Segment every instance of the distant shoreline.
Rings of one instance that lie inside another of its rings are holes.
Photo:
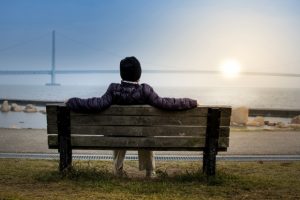
[[[300,115],[300,108],[298,109],[272,108],[249,108],[249,116],[255,116],[274,117],[278,117],[289,118],[294,117]],[[16,103],[20,105],[33,104],[37,106],[46,106],[46,104],[56,104],[63,103],[63,101],[45,100],[34,100],[26,99],[28,100],[17,99],[5,99],[1,98],[0,100],[0,104],[1,104],[6,100],[11,104],[12,103]]]
[[[15,103],[19,105],[24,105],[22,106],[29,104],[33,104],[37,106],[46,106],[46,104],[56,104],[63,103],[63,101],[59,101],[45,100],[34,100],[26,99],[28,100],[17,99],[0,99],[0,104],[1,104],[6,100],[11,104],[11,103]]]

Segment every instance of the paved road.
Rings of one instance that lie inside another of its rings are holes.
[[[266,155],[264,154],[273,155],[300,155],[300,132],[293,131],[287,132],[273,131],[275,132],[267,131],[262,131],[258,132],[230,132],[230,146],[227,152],[219,153],[225,155]],[[0,153],[5,153],[9,152],[18,153],[57,153],[57,150],[49,150],[47,147],[47,135],[46,130],[32,129],[0,129]],[[111,151],[80,151],[73,151],[74,153],[95,154],[111,154]],[[176,154],[200,154],[197,152],[176,152]],[[163,154],[174,154],[174,152],[156,152],[156,155]]]

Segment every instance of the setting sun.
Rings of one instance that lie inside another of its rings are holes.
[[[235,77],[239,74],[240,70],[240,64],[237,60],[229,59],[231,60],[226,60],[221,64],[220,69],[223,75],[227,77],[231,77],[229,78]]]

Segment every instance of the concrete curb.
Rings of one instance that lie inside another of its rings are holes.
[[[300,161],[300,155],[218,155],[216,160],[225,161],[280,161]],[[48,154],[30,153],[0,153],[0,158],[4,158],[27,159],[38,159],[59,160],[59,154],[57,153]],[[155,156],[155,160],[160,161],[197,161],[202,160],[202,156],[186,155],[159,155]],[[113,156],[108,154],[106,155],[99,155],[77,154],[73,154],[73,159],[76,160],[112,160]],[[134,161],[138,160],[138,156],[133,154],[129,154],[125,156],[125,160],[134,160]]]

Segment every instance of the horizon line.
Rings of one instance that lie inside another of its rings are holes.
[[[141,71],[144,73],[155,73],[153,74],[162,73],[170,73],[177,74],[181,73],[186,74],[191,74],[195,73],[200,74],[222,74],[222,72],[217,70],[158,70],[156,69],[152,70],[148,70],[146,69]],[[0,70],[0,75],[50,75],[54,72],[51,70]],[[54,73],[57,74],[85,74],[102,73],[106,73],[104,74],[110,73],[114,74],[115,73],[119,73],[119,70],[102,69],[100,70],[55,70]],[[268,76],[287,77],[300,77],[300,74],[294,73],[290,73],[258,72],[250,72],[244,71],[246,72],[240,72],[239,75],[254,76]]]

